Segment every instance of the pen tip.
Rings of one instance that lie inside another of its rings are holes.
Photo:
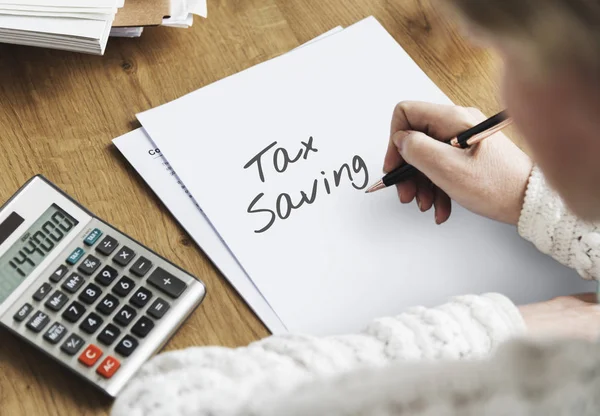
[[[366,193],[372,193],[381,189],[385,188],[386,186],[383,182],[383,180],[380,180],[372,186],[366,190]]]

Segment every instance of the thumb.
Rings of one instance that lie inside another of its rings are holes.
[[[423,133],[415,131],[398,131],[392,136],[392,140],[403,159],[408,163],[412,165],[424,174],[433,182],[437,185],[442,187],[451,180],[458,170],[460,171],[466,161],[466,153],[460,149],[455,148],[446,143],[440,141],[430,137]]]

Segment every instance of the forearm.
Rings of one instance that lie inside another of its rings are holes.
[[[600,384],[600,349],[597,344],[580,341],[566,341],[542,344],[525,341],[516,341],[500,348],[499,353],[489,360],[474,362],[457,362],[408,364],[396,365],[381,369],[366,369],[306,384],[284,395],[272,395],[266,392],[257,397],[236,415],[277,415],[298,416],[317,415],[342,416],[375,414],[380,416],[431,415],[443,416],[460,415],[565,415],[591,416],[600,414],[600,402],[596,399]]]
[[[518,226],[520,234],[526,239],[534,243],[539,250],[551,256],[561,263],[578,271],[581,276],[587,279],[600,280],[600,224],[586,222],[578,219],[565,207],[561,199],[547,184],[539,169],[534,168],[530,178],[521,215]]]
[[[295,388],[300,384],[364,367],[379,367],[393,362],[485,357],[503,341],[524,331],[524,323],[516,307],[506,298],[494,294],[483,296],[463,296],[437,308],[416,308],[397,316],[376,320],[361,334],[320,338],[306,336],[274,336],[253,344],[246,348],[231,349],[221,348],[197,348],[161,354],[146,364],[117,400],[113,410],[114,415],[148,414],[154,411],[172,414],[228,414],[251,403],[259,392],[282,394]]]

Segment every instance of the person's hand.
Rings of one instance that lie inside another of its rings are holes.
[[[426,212],[434,205],[436,223],[441,224],[449,219],[451,212],[451,199],[473,212],[496,220],[515,225],[518,221],[532,164],[530,158],[502,133],[498,133],[470,149],[458,149],[441,142],[446,141],[482,121],[486,118],[481,112],[475,109],[418,102],[402,102],[395,107],[391,127],[391,134],[384,164],[384,172],[389,172],[405,161],[413,165],[421,172],[411,179],[397,185],[397,192],[402,203],[409,203],[415,198],[421,211]]]
[[[528,334],[533,336],[579,338],[589,340],[597,340],[600,335],[600,306],[596,303],[597,295],[592,293],[578,295],[558,297],[549,301],[522,306],[519,309],[527,327]]]

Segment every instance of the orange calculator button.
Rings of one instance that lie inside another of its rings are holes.
[[[100,365],[97,369],[96,372],[106,378],[112,377],[117,370],[118,370],[120,366],[120,362],[116,359],[114,357],[108,356]]]
[[[93,366],[99,359],[103,353],[96,345],[90,344],[83,352],[79,357],[79,361],[85,365],[89,367]]]

